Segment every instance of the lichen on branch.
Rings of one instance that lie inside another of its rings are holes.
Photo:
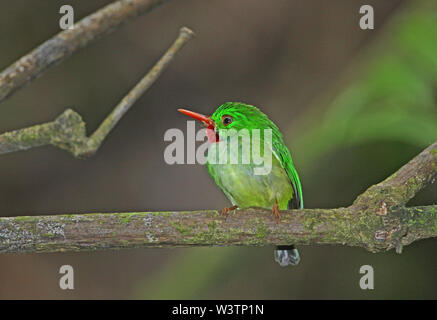
[[[117,249],[121,248],[235,245],[253,246],[276,245],[292,243],[298,245],[344,245],[361,247],[373,252],[381,252],[393,249],[400,253],[403,247],[415,241],[428,238],[437,237],[437,205],[414,207],[405,207],[406,200],[437,178],[437,143],[434,143],[386,180],[368,189],[349,207],[332,209],[306,209],[281,211],[281,217],[278,222],[267,209],[255,208],[244,209],[232,212],[226,218],[214,210],[167,212],[101,213],[0,218],[0,252],[50,252]],[[401,186],[405,186],[413,191],[406,192]],[[417,181],[421,181],[420,188],[416,187]],[[397,199],[398,203],[392,203],[393,199]]]
[[[84,18],[74,25],[74,28],[62,31],[33,50],[28,54],[22,57],[6,69],[0,73],[0,103],[26,84],[39,76],[54,65],[58,64],[75,52],[104,35],[114,30],[121,25],[132,19],[150,11],[168,0],[120,0],[114,2]]]
[[[104,120],[95,132],[89,137],[86,136],[86,126],[80,115],[71,109],[66,110],[54,121],[10,132],[4,133],[0,135],[0,154],[23,150],[44,145],[52,145],[68,151],[76,157],[83,158],[94,154],[99,148],[102,142],[124,115],[139,98],[159,77],[173,59],[177,52],[192,38],[194,34],[190,29],[184,27],[180,29],[179,36],[168,50],[154,66],[122,100],[117,105],[109,115]]]
[[[330,209],[307,209],[283,211],[278,222],[266,209],[254,208],[244,209],[233,212],[226,218],[214,210],[206,210],[174,212],[101,213],[38,216],[0,217],[0,253],[30,252],[51,252],[144,247],[208,246],[223,245],[284,245],[292,243],[298,245],[317,244],[345,245],[362,247],[372,252],[386,251],[395,248],[399,254],[404,246],[421,239],[437,237],[437,205],[417,207],[406,207],[407,202],[437,177],[437,141],[388,178],[365,191],[350,207]],[[139,97],[154,83],[176,54],[193,36],[192,31],[182,27],[178,38],[159,61],[117,105],[93,134],[87,136],[84,122],[79,114],[69,108],[53,121],[6,133],[0,134],[0,154],[23,150],[44,145],[52,145],[68,151],[76,157],[82,158],[94,154],[99,148],[105,138]],[[71,30],[63,31],[20,59],[0,74],[0,102],[46,70],[105,33],[119,26],[126,21],[152,9],[166,0],[119,0],[83,19]]]

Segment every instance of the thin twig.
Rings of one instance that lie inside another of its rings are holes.
[[[96,131],[89,137],[86,136],[85,124],[80,115],[72,110],[68,109],[55,120],[51,122],[1,134],[0,137],[0,154],[12,152],[50,144],[66,150],[70,152],[76,157],[85,157],[94,154],[98,149],[105,138],[129,109],[138,99],[158,78],[173,59],[177,52],[192,38],[194,34],[189,28],[182,27],[178,37],[172,45],[155,65],[129,93],[125,96],[108,116],[104,120]]]
[[[84,47],[101,36],[114,30],[124,23],[140,15],[149,12],[168,0],[119,0],[82,19],[71,29],[66,30],[59,33],[36,48],[28,54],[24,56],[0,73],[0,103],[23,86],[31,81],[53,66],[59,63],[79,49]]]
[[[372,252],[379,252],[394,249],[400,254],[402,247],[415,241],[437,236],[437,205],[408,208],[399,204],[382,206],[381,203],[391,203],[387,199],[401,198],[405,195],[403,189],[389,190],[375,186],[370,188],[360,196],[360,205],[354,204],[346,208],[328,209],[309,209],[282,211],[279,224],[268,210],[256,208],[244,209],[231,213],[226,219],[215,210],[203,210],[187,212],[154,212],[90,214],[79,214],[0,218],[0,252],[10,253],[23,252],[50,252],[96,250],[142,247],[159,247],[237,245],[253,246],[287,244],[292,243],[297,245],[318,244],[345,245],[362,247]],[[404,178],[402,183],[416,190],[415,183],[420,178],[422,189],[437,177],[437,143],[434,143],[384,182]],[[367,199],[368,203],[365,207],[362,199]],[[396,192],[400,192],[401,196],[396,196]],[[415,169],[418,174],[411,174]]]

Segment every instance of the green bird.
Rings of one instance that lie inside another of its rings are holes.
[[[293,164],[290,152],[284,142],[278,127],[262,112],[254,106],[237,102],[227,102],[219,107],[210,117],[184,109],[177,109],[182,113],[200,121],[206,125],[208,139],[211,144],[208,150],[206,166],[210,175],[232,204],[232,207],[223,209],[222,213],[227,215],[229,211],[239,208],[258,207],[270,209],[279,218],[279,210],[298,208],[303,208],[303,202],[302,189],[298,174]],[[245,131],[251,139],[255,137],[255,131],[259,132],[259,142],[261,153],[271,155],[270,170],[263,174],[255,174],[255,168],[260,166],[254,161],[253,152],[254,148],[253,139],[249,150],[243,138],[237,137],[237,144],[231,145],[232,136]],[[274,258],[281,266],[296,265],[300,262],[299,252],[291,245],[278,246],[274,252]],[[250,161],[243,161],[250,151]],[[232,157],[238,159],[237,163],[228,160]],[[226,159],[222,161],[217,160],[221,156]],[[211,146],[217,146],[213,153]]]

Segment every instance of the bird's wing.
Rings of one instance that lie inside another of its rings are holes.
[[[294,192],[293,198],[289,201],[289,209],[299,209],[303,208],[303,201],[302,188],[298,174],[293,164],[290,152],[289,150],[283,142],[281,134],[278,131],[278,136],[273,138],[273,152],[276,157],[280,162],[291,182]]]

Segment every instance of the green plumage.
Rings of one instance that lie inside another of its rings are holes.
[[[264,175],[254,175],[254,169],[257,165],[252,158],[250,163],[242,164],[241,155],[245,151],[243,139],[239,140],[238,148],[239,156],[238,164],[226,163],[214,164],[213,158],[220,152],[219,144],[227,144],[228,147],[221,150],[233,150],[229,147],[230,139],[222,140],[214,144],[216,148],[209,150],[208,155],[207,167],[210,175],[232,203],[240,208],[251,207],[261,207],[271,209],[276,203],[280,209],[297,208],[303,208],[302,187],[297,172],[293,165],[290,153],[283,141],[282,135],[276,125],[263,113],[257,108],[248,104],[228,102],[220,106],[211,117],[216,126],[215,128],[220,137],[220,131],[234,129],[238,132],[246,128],[252,138],[252,129],[259,129],[261,133],[261,152],[264,152],[264,141],[268,142],[266,146],[272,154],[271,171]],[[271,129],[272,135],[271,142],[263,138],[264,129]],[[227,125],[223,121],[225,117],[230,117],[233,121]]]
[[[178,109],[181,113],[203,122],[208,128],[207,135],[211,144],[208,149],[207,166],[209,173],[216,183],[235,207],[243,208],[252,207],[270,208],[278,219],[280,215],[278,209],[303,208],[302,188],[297,172],[293,165],[290,153],[284,142],[278,127],[263,113],[256,107],[242,103],[229,102],[222,105],[209,117],[184,109]],[[274,259],[282,266],[297,265],[301,259],[297,250],[292,244],[284,246],[278,246],[274,252]],[[221,213],[226,214],[231,208],[224,208]]]

